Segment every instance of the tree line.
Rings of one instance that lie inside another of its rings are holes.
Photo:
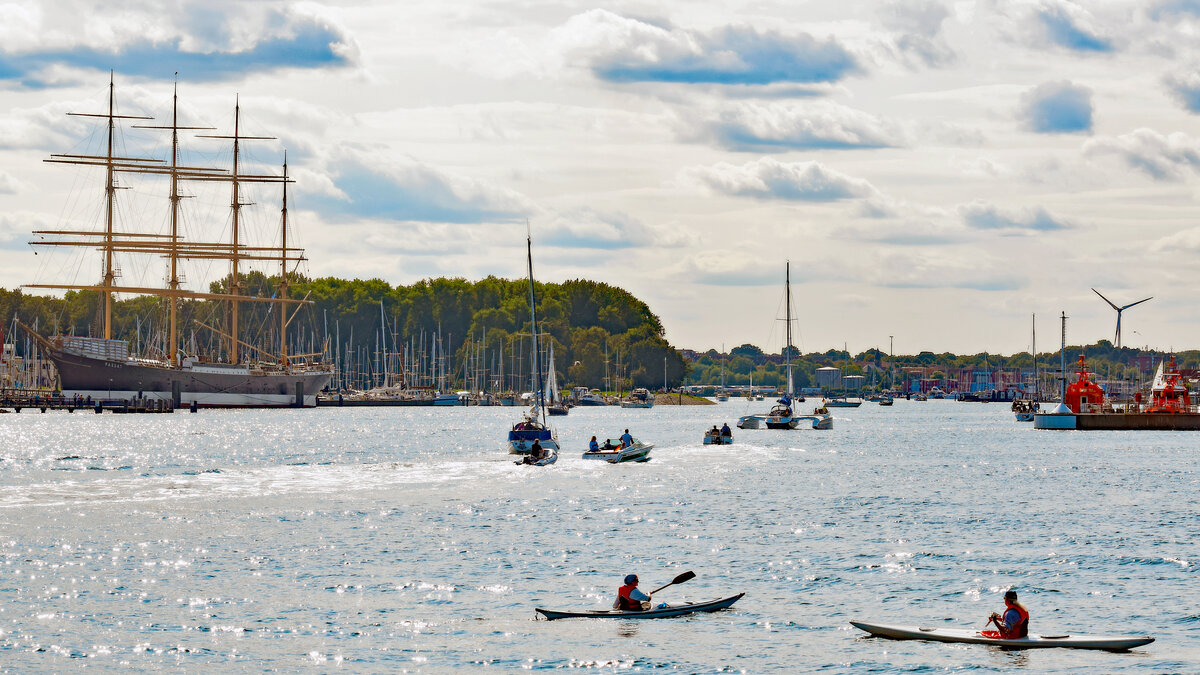
[[[444,370],[451,382],[461,383],[466,367],[495,368],[503,358],[508,375],[515,359],[528,381],[530,329],[528,281],[490,277],[476,281],[454,278],[425,279],[410,285],[393,285],[378,279],[305,278],[297,275],[289,279],[288,296],[311,301],[288,327],[290,353],[360,354],[376,361],[384,348],[394,354],[426,337],[429,346],[433,336],[441,336],[440,349],[446,358]],[[561,283],[536,283],[535,292],[543,351],[552,341],[559,384],[609,389],[644,387],[678,386],[687,374],[689,363],[665,338],[662,322],[646,304],[619,287],[586,280],[572,280]],[[19,290],[0,289],[0,316],[19,319],[43,332],[102,337],[103,297],[96,291],[69,291],[62,297],[31,295]],[[135,351],[145,354],[163,350],[168,300],[153,296],[137,296],[113,302],[112,337],[129,341]],[[182,300],[178,307],[181,350],[219,361],[226,342],[216,330],[228,330],[227,300]],[[270,353],[278,352],[278,304],[242,302],[239,317],[241,339]],[[279,278],[253,271],[239,277],[243,294],[273,297],[279,293]],[[232,279],[211,283],[210,292],[226,293]]]

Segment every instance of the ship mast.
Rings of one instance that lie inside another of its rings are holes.
[[[181,170],[179,163],[179,130],[211,130],[211,127],[189,126],[178,126],[178,84],[176,80],[173,88],[172,107],[172,122],[170,126],[134,125],[134,128],[171,130],[171,156],[169,169],[170,181],[170,242],[167,254],[169,261],[169,274],[168,287],[174,291],[179,291],[180,281],[178,272],[179,252],[179,202],[184,196],[180,194],[179,185]],[[178,366],[178,306],[179,296],[172,295],[168,298],[169,304],[169,361],[172,366]]]
[[[240,105],[235,108],[234,136],[204,136],[200,137],[232,139],[234,143],[234,171],[180,165],[179,130],[209,130],[211,127],[179,126],[177,87],[173,95],[172,125],[166,126],[134,125],[135,128],[172,130],[171,159],[169,165],[159,159],[115,156],[116,119],[151,120],[146,116],[116,114],[114,77],[110,72],[108,113],[67,113],[74,116],[102,118],[107,120],[107,147],[105,155],[53,154],[45,162],[101,167],[106,169],[106,196],[105,223],[103,231],[67,230],[38,230],[33,233],[41,236],[30,244],[36,246],[65,246],[97,248],[103,253],[104,277],[100,283],[24,284],[24,288],[95,291],[103,294],[105,303],[104,338],[112,339],[112,297],[114,293],[146,294],[170,298],[170,361],[178,366],[178,299],[229,300],[233,305],[232,334],[220,333],[231,342],[231,358],[236,362],[239,344],[251,347],[237,338],[237,305],[242,302],[268,302],[280,305],[286,326],[287,320],[285,308],[291,305],[313,304],[311,300],[286,297],[286,266],[289,262],[306,260],[301,250],[287,247],[286,231],[280,247],[241,245],[239,209],[242,205],[239,190],[241,183],[280,183],[289,179],[276,175],[240,174],[239,140],[269,140],[273,138],[240,135]],[[233,187],[233,243],[185,241],[179,230],[179,201],[188,195],[180,195],[179,182],[185,181],[230,182]],[[170,178],[170,234],[116,230],[114,222],[116,179],[117,172],[159,175]],[[116,286],[115,253],[163,256],[169,260],[170,277],[166,287]],[[178,262],[184,259],[231,260],[234,282],[227,293],[204,293],[181,288]],[[239,262],[252,260],[277,261],[284,267],[282,297],[261,297],[240,295]]]
[[[103,158],[91,158],[104,160],[103,164],[106,168],[106,193],[105,226],[103,246],[104,250],[104,272],[103,281],[100,287],[104,297],[104,323],[103,330],[105,339],[111,339],[112,331],[112,300],[115,276],[113,263],[114,253],[114,207],[116,184],[115,179],[116,167],[120,158],[114,157],[115,119],[153,119],[145,116],[115,115],[115,88],[113,71],[110,71],[108,106],[108,114],[86,113],[67,113],[74,116],[107,118],[107,151]],[[136,161],[155,161],[153,160],[132,160]]]
[[[235,364],[240,363],[239,350],[239,308],[242,300],[241,295],[243,284],[240,278],[239,263],[246,257],[241,253],[244,249],[240,244],[240,207],[252,204],[240,202],[240,185],[244,177],[239,173],[240,151],[240,140],[275,140],[275,137],[259,136],[245,136],[240,134],[240,99],[235,98],[235,122],[233,135],[212,135],[200,136],[206,138],[233,140],[233,172],[230,178],[232,189],[232,242],[227,256],[231,264],[231,281],[227,290],[230,295],[230,304],[229,333],[230,347],[229,351],[230,363]]]
[[[288,212],[287,199],[288,168],[285,150],[283,168],[281,223],[280,274],[279,291],[280,300],[286,300],[288,287],[287,260],[287,216]],[[281,304],[280,309],[280,364],[286,368],[288,364],[286,335],[287,319],[286,304]]]

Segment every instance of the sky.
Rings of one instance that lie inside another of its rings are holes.
[[[1124,344],[1157,349],[1200,348],[1198,181],[1200,164],[1200,0],[1073,2],[1062,0],[737,1],[290,2],[21,2],[0,3],[0,285],[96,282],[102,269],[95,252],[30,247],[33,229],[103,229],[103,175],[100,170],[43,163],[51,153],[103,153],[104,130],[67,112],[103,112],[113,70],[118,113],[170,121],[173,83],[178,82],[180,125],[212,127],[181,138],[185,162],[227,167],[230,149],[196,134],[230,134],[237,101],[242,133],[278,138],[244,143],[245,160],[264,171],[289,162],[289,219],[309,259],[300,270],[312,276],[379,278],[398,285],[434,277],[523,277],[527,222],[539,282],[584,278],[621,286],[651,306],[675,346],[700,349],[751,343],[781,349],[785,266],[789,263],[797,343],[805,352],[831,349],[1016,353],[1030,349],[1031,315],[1037,314],[1039,352],[1051,351],[1059,340],[1058,314],[1066,311],[1070,344],[1112,340],[1116,315],[1091,288],[1121,305],[1153,295],[1122,317]],[[118,194],[120,228],[161,232],[167,227],[166,183],[127,175]],[[185,237],[229,237],[228,195],[198,183],[187,188]],[[247,236],[277,242],[278,196],[261,191],[247,200]],[[169,159],[168,134],[125,127],[119,134],[121,152]],[[164,263],[125,260],[120,283],[162,283]],[[199,291],[225,270],[215,263],[190,263],[184,285]]]

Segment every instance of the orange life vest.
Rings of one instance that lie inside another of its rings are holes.
[[[642,606],[640,601],[636,601],[630,598],[630,593],[637,586],[629,585],[622,585],[619,589],[618,609],[622,611],[630,611],[641,610]]]
[[[1007,639],[1022,638],[1028,636],[1029,613],[1020,606],[1015,605],[1010,608],[1017,611],[1020,616],[1019,623],[1014,626],[1010,625],[1008,631],[1004,631],[1003,637]]]

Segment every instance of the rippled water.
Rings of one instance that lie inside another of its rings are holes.
[[[519,411],[511,408],[410,408],[231,411],[128,416],[29,412],[0,417],[0,667],[21,671],[92,667],[200,670],[210,668],[443,672],[475,666],[713,671],[1096,671],[1195,672],[1200,670],[1200,529],[1196,434],[1147,432],[1039,432],[1013,421],[1006,406],[932,401],[837,410],[834,431],[737,431],[733,448],[701,446],[703,428],[770,405],[734,400],[716,407],[581,408],[556,421],[566,452],[555,467],[517,467],[498,447]],[[1009,652],[988,647],[874,640],[847,626],[851,617],[925,625],[981,626],[1010,584],[1019,590],[1035,631],[1152,634],[1159,641],[1128,654],[1063,650]],[[637,572],[648,590],[690,568],[698,578],[655,596],[656,601],[704,600],[746,592],[732,611],[660,621],[535,621],[533,608],[606,608],[625,573]],[[589,435],[616,436],[626,427],[656,446],[651,463],[615,466],[578,459]]]

